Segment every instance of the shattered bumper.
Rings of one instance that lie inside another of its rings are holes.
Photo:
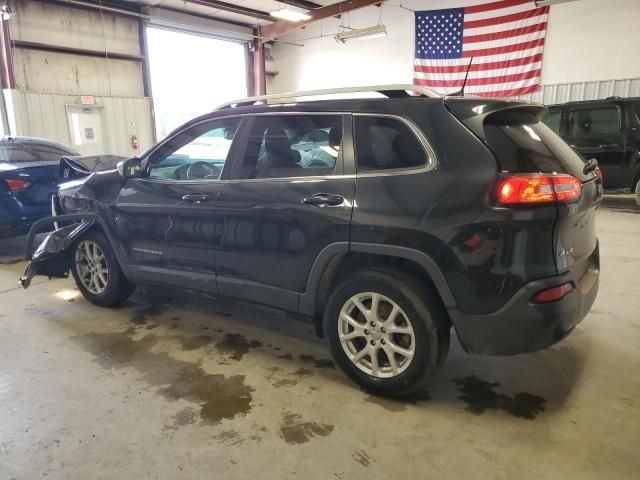
[[[85,232],[95,223],[96,214],[85,213],[79,214],[61,215],[42,219],[35,222],[28,233],[26,245],[26,259],[30,261],[18,283],[24,288],[28,288],[34,275],[42,275],[51,278],[66,278],[69,272],[70,264],[69,247]],[[77,222],[60,228],[48,234],[44,241],[33,252],[33,245],[35,236],[47,227],[53,224],[58,224],[68,222]]]

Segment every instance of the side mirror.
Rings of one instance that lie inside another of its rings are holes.
[[[122,161],[117,164],[117,169],[121,176],[126,179],[131,178],[138,178],[142,176],[142,165],[141,161],[138,157],[134,157]]]

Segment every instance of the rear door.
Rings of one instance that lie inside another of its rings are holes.
[[[298,311],[300,294],[305,292],[312,266],[325,249],[348,250],[350,225],[355,187],[349,116],[329,113],[274,113],[255,116],[249,120],[244,140],[231,178],[227,183],[217,204],[217,214],[223,219],[224,231],[216,256],[216,270],[219,289],[224,294],[275,306],[291,311]]]
[[[605,188],[623,188],[628,186],[625,157],[626,151],[625,117],[620,106],[613,102],[609,103],[598,102],[572,105],[568,112],[568,130],[566,140],[571,146],[587,160],[595,157],[603,173]]]

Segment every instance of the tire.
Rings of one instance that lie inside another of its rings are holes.
[[[449,348],[450,332],[448,318],[439,298],[426,284],[412,277],[393,272],[376,270],[360,270],[346,278],[335,288],[330,296],[324,313],[323,326],[333,357],[344,373],[370,393],[392,397],[406,396],[423,390],[432,376],[444,362]],[[378,315],[373,316],[371,306],[376,294],[378,298]],[[377,372],[371,354],[362,354],[365,349],[376,353]],[[368,313],[364,314],[354,299],[358,300]],[[389,323],[394,307],[397,307],[395,319]],[[404,333],[391,333],[386,329],[400,331]],[[393,368],[390,354],[394,357],[395,369]],[[408,354],[398,353],[398,347]],[[346,320],[344,316],[345,311],[350,318]],[[356,320],[357,326],[353,324],[350,320]]]
[[[71,271],[78,288],[86,299],[94,304],[105,307],[110,307],[120,304],[130,296],[135,289],[135,285],[131,283],[125,278],[109,243],[102,233],[95,231],[91,231],[77,240],[71,250]],[[86,260],[93,256],[93,262]]]
[[[636,181],[635,192],[635,197],[636,203],[639,207],[640,205],[640,181],[638,181],[637,183]]]

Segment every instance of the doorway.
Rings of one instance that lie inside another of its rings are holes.
[[[244,43],[216,39],[184,32],[149,26],[146,30],[149,58],[149,66],[154,107],[157,140],[164,138],[174,129],[197,116],[211,111],[223,102],[247,96],[247,71],[246,48]]]

